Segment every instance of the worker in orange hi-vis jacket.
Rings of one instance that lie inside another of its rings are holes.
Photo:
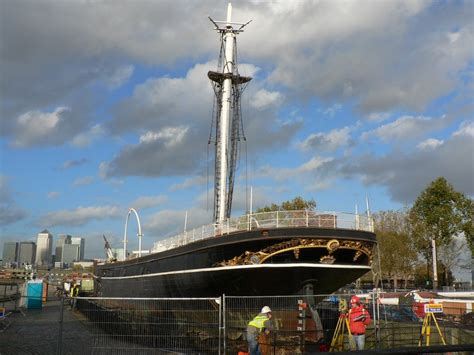
[[[352,350],[363,350],[365,345],[365,338],[366,326],[370,324],[371,320],[370,314],[364,307],[361,303],[359,297],[355,296],[352,296],[350,302],[351,307],[348,314],[349,320],[349,324],[351,333],[354,339],[356,348]]]

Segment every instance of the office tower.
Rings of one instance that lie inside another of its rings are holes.
[[[61,234],[61,236],[60,234],[56,243],[55,252],[55,261],[58,262],[63,262],[62,257],[62,251],[63,245],[67,244],[71,244],[71,236],[69,235]]]
[[[36,263],[37,266],[44,266],[48,267],[51,263],[52,259],[53,236],[48,230],[44,230],[38,234],[37,240]]]
[[[19,243],[15,242],[6,242],[4,243],[3,252],[3,265],[14,266],[16,266],[18,259]]]
[[[77,260],[84,260],[84,259],[85,239],[81,237],[72,237],[71,240],[71,244],[74,244],[79,245],[79,259]]]
[[[62,248],[62,253],[61,260],[62,258],[62,263],[70,267],[72,263],[79,260],[80,256],[80,245],[78,244],[64,244]]]
[[[36,257],[36,244],[33,242],[21,242],[19,245],[19,251],[18,262],[19,266],[21,266],[25,264],[32,265],[35,263]]]

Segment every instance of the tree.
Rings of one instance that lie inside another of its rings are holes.
[[[416,245],[428,263],[432,260],[431,243],[433,239],[437,247],[441,247],[449,245],[455,235],[461,235],[463,234],[472,252],[474,251],[474,247],[473,234],[474,230],[473,223],[474,205],[473,201],[460,192],[455,191],[453,187],[443,177],[439,177],[434,181],[419,195],[409,213],[413,236]]]
[[[452,270],[456,267],[462,269],[468,269],[468,266],[463,259],[462,254],[466,249],[466,243],[463,239],[459,238],[455,238],[446,246],[440,247],[439,250],[438,257],[440,261],[440,267],[444,275],[442,285],[451,286],[454,280],[452,276]]]
[[[417,252],[410,237],[410,231],[407,211],[382,211],[374,214],[375,232],[377,236],[378,245],[377,250],[378,255],[374,258],[373,273],[379,278],[392,280],[396,289],[398,279],[404,279],[406,285],[409,278],[413,277],[415,269],[418,263]],[[374,284],[379,283],[375,279]],[[377,263],[380,259],[380,265]]]
[[[270,205],[265,206],[256,210],[257,213],[266,212],[280,211],[297,210],[308,210],[313,211],[316,207],[316,203],[314,199],[308,200],[304,200],[302,197],[298,196],[291,200],[282,202],[280,206],[274,203]]]

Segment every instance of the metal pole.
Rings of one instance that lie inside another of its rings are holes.
[[[220,300],[219,305],[219,319],[218,324],[219,328],[218,349],[218,354],[220,355],[221,353],[221,344],[222,330],[223,332],[222,325],[222,296],[218,299]]]
[[[252,215],[253,209],[253,186],[251,186],[250,189],[250,206],[249,211],[250,215]]]
[[[186,233],[187,227],[188,211],[186,211],[185,214],[184,229],[184,233]]]
[[[226,354],[226,314],[226,307],[225,294],[223,294],[222,297],[222,308],[223,326],[223,338],[224,354]]]
[[[431,240],[432,244],[432,249],[433,269],[433,290],[436,290],[438,287],[438,280],[437,265],[437,261],[436,242],[434,238]]]
[[[126,259],[127,249],[127,231],[128,223],[130,212],[131,211],[128,211],[126,219],[124,235],[123,246],[124,244],[123,251],[123,261],[127,260]]]
[[[223,82],[222,97],[218,142],[220,155],[219,160],[218,172],[219,180],[219,194],[217,222],[222,223],[226,216],[227,176],[227,165],[228,139],[231,103],[232,99],[232,79],[229,75]],[[232,31],[231,17],[232,13],[232,6],[229,2],[227,10],[227,28],[223,38],[225,48],[224,53],[223,74],[233,74],[234,42],[235,35]]]

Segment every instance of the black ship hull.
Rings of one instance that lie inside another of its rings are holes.
[[[98,296],[109,297],[216,297],[222,295],[283,295],[300,294],[306,286],[311,286],[314,294],[325,294],[330,293],[358,278],[370,270],[372,251],[375,241],[375,236],[372,232],[357,230],[303,227],[293,228],[258,229],[250,231],[241,231],[218,237],[209,238],[179,247],[138,258],[121,262],[101,264],[96,267],[96,291]]]

